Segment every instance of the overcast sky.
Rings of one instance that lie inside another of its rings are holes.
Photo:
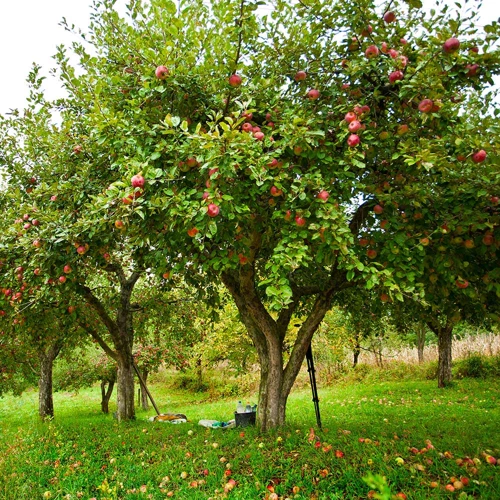
[[[54,65],[51,56],[55,53],[56,46],[62,43],[69,45],[73,39],[71,35],[58,25],[63,16],[71,23],[83,28],[88,27],[91,0],[0,0],[0,52],[1,56],[0,93],[0,113],[5,113],[11,108],[22,108],[28,92],[25,80],[33,62],[40,64],[44,69],[44,75]],[[487,23],[500,18],[500,0],[483,0],[481,10],[482,22]],[[48,81],[45,86],[51,98],[60,95],[57,83]],[[119,4],[124,4],[124,0],[119,0]],[[455,3],[450,1],[450,6]]]

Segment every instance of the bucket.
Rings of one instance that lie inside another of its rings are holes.
[[[239,413],[235,412],[235,416],[236,426],[240,427],[255,426],[256,422],[256,412],[251,412]]]

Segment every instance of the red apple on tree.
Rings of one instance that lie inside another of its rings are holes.
[[[396,16],[394,12],[393,11],[389,11],[385,13],[383,18],[385,22],[389,24],[390,23],[394,22],[396,20]]]
[[[381,205],[377,204],[376,204],[373,209],[374,213],[377,214],[377,215],[382,213],[383,211],[383,207]]]
[[[377,254],[377,251],[373,249],[368,249],[366,253],[368,257],[368,258],[372,259],[376,258]]]
[[[254,131],[253,135],[256,140],[262,141],[264,139],[265,135],[263,132],[259,131],[255,132]]]
[[[228,81],[230,86],[233,87],[239,87],[242,83],[242,77],[235,73],[230,76]]]
[[[134,188],[143,188],[145,183],[145,180],[143,176],[139,174],[135,174],[131,179],[131,183]]]
[[[220,210],[219,206],[213,203],[212,203],[207,206],[207,213],[209,217],[215,217],[219,214]]]
[[[355,133],[356,132],[362,128],[362,126],[361,122],[357,120],[354,120],[349,123],[348,128],[351,133]]]
[[[281,196],[283,194],[282,190],[276,187],[277,186],[273,186],[270,188],[270,192],[272,196],[277,197]]]
[[[162,65],[161,65],[156,68],[155,73],[156,78],[162,80],[168,77],[169,73],[169,70],[166,66]]]
[[[72,272],[72,269],[70,265],[68,264],[64,266],[63,271],[63,272],[67,274]]]
[[[476,76],[479,71],[480,68],[478,64],[467,64],[466,67],[467,71],[466,76],[471,77]]]
[[[122,220],[116,220],[114,224],[117,229],[122,229],[124,228],[124,224]]]
[[[472,161],[475,163],[480,163],[486,160],[487,155],[486,151],[482,150],[480,150],[472,155]]]
[[[390,73],[389,78],[390,83],[394,83],[398,81],[403,80],[404,76],[403,72],[399,70],[397,70]]]
[[[375,45],[370,45],[365,51],[365,56],[370,59],[378,56],[379,54],[379,50],[377,46]]]
[[[304,81],[306,79],[307,75],[308,74],[304,71],[301,70],[297,72],[294,77],[294,80],[298,82],[300,81]]]
[[[65,283],[66,281],[66,276],[63,275],[58,278],[58,279],[60,283]]]
[[[302,217],[298,215],[295,218],[295,222],[297,226],[301,227],[305,226],[306,222],[306,220]]]
[[[348,137],[347,142],[347,143],[349,147],[353,147],[357,146],[360,142],[360,140],[359,136],[355,134],[352,134]]]
[[[36,248],[40,248],[42,245],[41,241],[37,239],[33,241],[33,246]]]
[[[187,234],[191,237],[195,237],[199,230],[195,227],[188,229]]]
[[[307,98],[310,100],[315,100],[319,98],[320,96],[320,92],[316,89],[310,89],[307,94]]]
[[[329,193],[327,191],[323,190],[322,190],[317,194],[317,198],[326,202],[327,201],[329,197]]]
[[[357,115],[353,112],[348,112],[345,116],[345,118],[344,118],[347,123],[350,123],[357,119]]]
[[[443,51],[446,53],[450,53],[455,52],[459,49],[460,45],[460,41],[456,38],[453,37],[446,40],[443,45]]]
[[[430,99],[424,99],[419,103],[418,107],[419,111],[423,113],[429,113],[433,110],[434,102]]]
[[[499,203],[500,198],[497,196],[491,196],[490,198],[490,202],[495,205]]]
[[[251,123],[245,122],[242,126],[242,130],[245,132],[251,132],[253,131],[253,127]]]

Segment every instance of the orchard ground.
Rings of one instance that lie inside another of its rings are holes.
[[[261,435],[256,428],[207,429],[198,425],[200,418],[231,419],[238,398],[254,402],[255,393],[223,398],[173,388],[174,377],[166,371],[157,375],[151,387],[161,411],[186,412],[190,422],[178,425],[152,423],[146,420],[154,411],[137,410],[137,421],[119,423],[110,416],[101,414],[98,386],[73,394],[60,392],[55,394],[55,420],[42,425],[37,419],[37,392],[27,392],[21,398],[5,397],[0,404],[0,499],[17,499],[29,498],[88,499],[178,498],[183,499],[229,498],[239,499],[262,498],[332,499],[383,498],[469,498],[500,499],[500,467],[491,463],[491,457],[500,458],[499,422],[500,418],[498,375],[500,359],[489,357],[490,377],[485,370],[483,378],[460,378],[472,364],[466,360],[457,363],[456,382],[447,389],[436,389],[436,380],[424,380],[435,368],[435,364],[424,365],[411,381],[400,380],[395,371],[384,372],[367,367],[329,387],[320,387],[319,392],[323,430],[317,427],[309,387],[299,387],[291,393],[286,426]]]

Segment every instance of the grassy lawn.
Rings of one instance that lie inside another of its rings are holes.
[[[164,385],[153,385],[152,390],[162,411],[183,412],[191,419],[189,423],[177,425],[148,422],[145,418],[155,413],[139,410],[135,422],[118,424],[112,417],[100,414],[98,388],[74,395],[58,393],[55,397],[56,418],[52,423],[40,424],[37,419],[37,393],[31,392],[20,398],[8,397],[0,400],[0,499],[77,498],[90,499],[146,498],[159,499],[172,497],[186,500],[212,498],[254,499],[258,498],[337,499],[375,498],[373,492],[390,489],[392,496],[402,492],[410,499],[445,498],[500,499],[500,466],[486,463],[485,453],[500,458],[500,386],[496,379],[462,379],[446,390],[437,390],[435,381],[401,382],[342,385],[319,389],[323,430],[317,429],[310,390],[294,390],[289,401],[286,428],[261,436],[255,428],[206,429],[198,425],[199,418],[230,420],[236,405],[235,399],[207,401],[204,395],[170,390]],[[465,477],[463,489],[450,492],[444,488],[454,478]],[[468,465],[459,463],[466,457],[473,459]],[[370,485],[363,479],[372,476]],[[247,399],[254,402],[255,396],[250,395]]]

